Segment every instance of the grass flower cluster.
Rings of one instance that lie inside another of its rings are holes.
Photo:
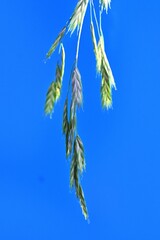
[[[78,65],[79,48],[83,24],[88,5],[90,8],[90,25],[91,35],[96,62],[96,69],[101,79],[101,86],[100,90],[102,106],[107,109],[112,106],[112,88],[116,88],[113,76],[105,50],[105,47],[101,21],[102,14],[104,10],[108,12],[111,0],[99,0],[99,20],[98,20],[96,11],[93,0],[78,0],[77,4],[70,18],[60,32],[46,55],[47,60],[55,51],[60,44],[61,54],[61,64],[57,63],[55,77],[55,81],[53,81],[49,87],[46,97],[45,108],[45,115],[52,115],[55,104],[60,97],[62,86],[65,67],[65,49],[62,42],[63,38],[69,31],[72,36],[76,29],[78,34],[77,39],[77,45],[74,64],[73,63],[67,94],[64,105],[62,126],[66,144],[66,157],[71,159],[70,166],[70,187],[75,189],[76,195],[79,200],[83,215],[88,220],[88,211],[81,183],[81,177],[86,166],[85,160],[83,143],[77,131],[77,109],[82,107],[83,99],[83,95],[82,80]],[[69,93],[71,97],[69,99]]]

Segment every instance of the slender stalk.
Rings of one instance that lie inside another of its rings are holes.
[[[101,10],[99,12],[99,21],[100,25],[99,23],[100,27],[100,31],[101,37],[103,35],[102,28],[102,11],[103,11],[101,7]]]
[[[72,67],[72,68],[69,80],[68,84],[67,97],[65,98],[68,98],[69,93],[71,84],[72,74],[73,70],[75,67],[75,62]]]
[[[90,0],[92,5],[94,17],[96,24],[97,29],[99,38],[101,37],[99,36],[101,36],[98,22],[96,13],[95,8],[93,1],[94,0]]]
[[[84,11],[81,23],[79,30],[77,44],[76,55],[75,62],[75,66],[77,66],[78,60],[79,49],[81,36],[82,30],[84,19],[88,4],[88,0],[87,0],[86,7]]]
[[[90,17],[91,23],[93,23],[92,12],[92,5],[91,0],[89,0],[90,4]]]

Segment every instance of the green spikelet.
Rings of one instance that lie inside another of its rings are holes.
[[[68,27],[65,26],[58,35],[56,39],[49,50],[46,55],[46,58],[50,58],[51,56],[54,52],[57,47],[62,39],[66,31],[66,28]]]
[[[78,190],[78,197],[80,201],[80,207],[81,205],[82,212],[86,220],[88,219],[88,212],[85,199],[82,187],[79,185]]]
[[[66,156],[67,158],[71,155],[72,151],[74,136],[73,135],[73,131],[72,133],[69,129],[66,135]]]
[[[56,71],[56,82],[57,88],[58,86],[61,90],[63,77],[64,75],[65,61],[65,51],[62,43],[61,46],[61,65],[57,64]]]
[[[111,107],[112,105],[112,89],[113,87],[116,89],[114,78],[105,52],[104,42],[103,35],[103,33],[100,37],[97,47],[97,59],[96,57],[97,63],[97,70],[101,75],[102,80],[101,81],[101,96],[102,106],[107,108],[107,109]]]
[[[101,43],[100,46],[99,51],[101,51],[101,67],[103,67],[107,70],[106,71],[108,74],[111,87],[113,87],[116,91],[116,86],[112,72],[109,62],[106,55],[104,44],[104,39],[102,35],[101,39]]]
[[[67,139],[66,150],[66,154],[68,158],[71,155],[73,147],[74,140],[76,127],[76,119],[75,106],[72,100],[70,108],[70,117],[69,126],[67,134]]]
[[[46,98],[45,107],[45,115],[52,114],[55,102],[59,99],[61,93],[62,83],[64,73],[65,61],[65,51],[63,45],[61,45],[61,53],[62,51],[61,58],[61,64],[60,66],[57,62],[56,71],[56,80],[52,82],[48,90]]]
[[[82,188],[80,184],[79,177],[79,173],[83,173],[82,172],[85,167],[84,156],[84,151],[82,142],[79,136],[77,135],[74,141],[74,149],[73,154],[70,171],[70,188],[75,187],[76,193],[76,195],[79,200],[83,215],[84,215],[85,219],[88,219],[88,213],[86,204],[84,194]]]
[[[79,30],[80,26],[83,21],[86,11],[88,3],[88,0],[79,0],[71,17],[69,23],[68,31],[72,32],[70,33],[72,34],[75,30],[77,28],[79,32]]]
[[[68,120],[68,97],[65,101],[63,113],[63,134],[67,134],[69,125]]]
[[[74,187],[75,181],[78,182],[78,170],[75,156],[73,155],[71,163],[70,172],[70,186],[72,189],[73,185]]]
[[[105,67],[102,65],[101,69],[102,75],[101,90],[101,96],[102,106],[107,108],[107,109],[111,107],[112,105],[112,92],[110,83],[108,74]]]
[[[80,107],[81,106],[83,101],[82,86],[81,76],[79,71],[77,67],[75,67],[72,73],[72,103],[76,106]]]
[[[102,58],[101,69],[102,80],[101,87],[101,92],[102,106],[107,108],[107,109],[111,107],[112,105],[112,90],[113,86],[116,90],[116,88],[112,72],[107,59],[104,51]]]
[[[56,99],[58,99],[60,94],[59,90],[56,86],[55,82],[52,82],[48,90],[46,98],[45,107],[45,111],[46,115],[49,114],[51,114],[53,110],[53,109]]]
[[[79,170],[81,174],[85,168],[85,162],[84,153],[84,149],[82,141],[78,135],[77,134],[75,141],[75,154],[77,154],[76,157],[78,166],[78,170]]]

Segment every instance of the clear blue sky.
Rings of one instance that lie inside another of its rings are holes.
[[[54,76],[58,52],[45,65],[43,60],[48,49],[58,33],[70,16],[77,1],[68,1],[64,0],[54,1],[22,1],[18,0],[10,1],[1,0],[0,13],[0,103],[1,108],[0,127],[0,240],[7,240],[13,239],[18,240],[84,239],[117,240],[160,240],[160,114],[159,110],[160,68],[160,2],[156,0],[152,2],[143,0],[138,2],[113,0],[109,14],[103,16],[103,25],[106,42],[106,49],[116,82],[118,90],[113,92],[113,109],[106,111],[101,108],[99,89],[100,89],[100,79],[96,77],[95,64],[89,28],[89,13],[86,17],[80,48],[79,68],[82,76],[84,95],[84,102],[83,109],[78,112],[78,131],[84,143],[87,168],[82,181],[90,217],[90,225],[85,221],[74,192],[69,189],[69,164],[65,158],[64,141],[61,128],[62,111],[66,93],[66,89],[75,54],[76,34],[71,37],[64,38],[67,62],[61,99],[56,106],[52,119],[45,117],[43,111],[46,91]]]

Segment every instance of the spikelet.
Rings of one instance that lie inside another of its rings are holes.
[[[61,89],[62,85],[63,76],[64,76],[65,61],[65,51],[62,43],[61,45],[61,65],[57,64],[56,71],[56,83],[57,87]]]
[[[91,28],[92,38],[95,56],[96,58],[96,66],[97,72],[101,74],[102,79],[101,86],[101,94],[102,106],[107,108],[111,107],[112,103],[112,87],[116,88],[113,75],[107,58],[105,51],[103,34],[101,34],[98,44],[97,45],[95,34],[94,27],[92,23],[91,24]]]
[[[68,31],[72,32],[71,33],[71,34],[75,31],[76,27],[79,32],[79,29],[85,15],[88,4],[88,0],[79,0],[71,17],[69,21]]]
[[[102,106],[107,108],[107,109],[111,107],[112,105],[112,90],[109,78],[109,76],[104,65],[103,64],[102,62],[101,72],[102,72],[101,90],[101,96]]]
[[[75,182],[78,182],[78,171],[77,164],[76,160],[75,155],[73,155],[71,163],[70,172],[70,186],[71,188],[74,187]]]
[[[62,123],[63,134],[67,134],[69,125],[68,120],[68,97],[65,101],[63,113],[63,125]]]
[[[88,219],[88,212],[85,199],[82,187],[79,185],[78,192],[78,197],[80,201],[80,205],[82,210],[82,212],[86,220]]]
[[[100,3],[102,7],[102,9],[105,9],[107,14],[108,11],[108,8],[110,8],[111,0],[100,0]]]
[[[76,116],[74,116],[72,120],[71,118],[69,125],[68,138],[66,153],[67,157],[68,157],[70,156],[72,152],[74,139],[76,126]]]
[[[50,48],[46,55],[46,58],[50,58],[53,53],[59,44],[63,37],[66,31],[66,28],[68,27],[65,26],[58,35],[56,39]]]
[[[85,200],[84,194],[82,188],[80,184],[79,177],[79,172],[81,173],[83,170],[85,166],[84,165],[84,151],[82,142],[79,136],[77,135],[74,142],[74,150],[71,164],[70,173],[70,187],[74,187],[75,186],[76,193],[78,200],[79,198],[81,208],[82,210],[83,216],[84,214],[85,219],[88,219],[88,213]],[[80,168],[79,163],[81,160],[81,166]]]
[[[55,82],[52,82],[48,90],[46,98],[45,107],[45,114],[48,115],[46,114],[51,114],[53,110],[54,104],[56,100],[57,99],[58,99],[60,93],[59,92],[57,88],[56,87]]]
[[[102,36],[101,45],[101,52],[102,56],[101,69],[102,80],[101,87],[101,92],[102,106],[107,108],[107,109],[111,107],[112,105],[112,88],[115,88],[116,90],[116,87],[114,79],[111,68],[110,67],[109,62],[106,55],[104,45],[104,41]]]
[[[112,72],[109,62],[106,55],[105,51],[104,51],[102,56],[103,56],[102,60],[103,60],[104,67],[105,67],[107,72],[109,76],[109,79],[111,87],[115,89],[116,91],[116,86]]]
[[[72,98],[70,106],[70,114],[69,129],[69,138],[70,144],[69,142],[70,147],[70,151],[68,152],[69,154],[69,156],[72,152],[74,140],[76,127],[76,113],[75,104]]]
[[[81,174],[85,168],[85,164],[84,153],[84,149],[82,141],[78,135],[77,134],[75,141],[75,154],[77,154],[76,156],[77,160],[78,168],[80,172]]]
[[[61,64],[60,66],[57,62],[56,71],[56,80],[52,82],[48,90],[46,98],[45,107],[45,111],[46,115],[48,114],[52,114],[52,113],[54,106],[55,102],[59,99],[61,91],[63,77],[64,73],[65,59],[65,51],[63,45],[61,47],[62,56],[61,54]]]
[[[67,158],[71,155],[73,146],[73,142],[74,138],[73,133],[72,135],[70,130],[69,130],[66,135],[66,156]]]
[[[101,87],[101,94],[102,106],[107,108],[107,109],[111,107],[112,105],[112,90],[113,86],[116,90],[116,87],[114,79],[109,63],[105,52],[104,41],[103,35],[101,35],[99,41],[97,46],[96,44],[96,62],[97,72],[99,72],[100,73],[102,78]],[[94,30],[92,34],[93,36],[94,34]],[[94,39],[94,36],[91,38]],[[95,40],[93,41],[95,42]],[[93,44],[95,45],[95,43]]]
[[[96,68],[98,73],[100,73],[101,63],[101,51],[99,51],[99,46],[100,42],[97,44],[95,33],[94,26],[92,22],[91,21],[91,26],[90,26],[92,38],[94,52],[96,60]]]
[[[82,87],[81,76],[79,71],[77,67],[75,67],[72,73],[72,96],[73,104],[74,104],[80,107],[82,104],[83,97],[82,94]]]
[[[76,125],[76,119],[75,104],[74,105],[73,100],[71,100],[70,109],[70,117],[69,122],[67,122],[68,120],[66,122],[65,116],[64,119],[63,124],[64,128],[63,133],[65,130],[66,140],[66,156],[67,158],[71,155],[73,147],[75,133]],[[65,110],[64,112],[64,116],[66,115]],[[68,125],[67,127],[65,126]]]

